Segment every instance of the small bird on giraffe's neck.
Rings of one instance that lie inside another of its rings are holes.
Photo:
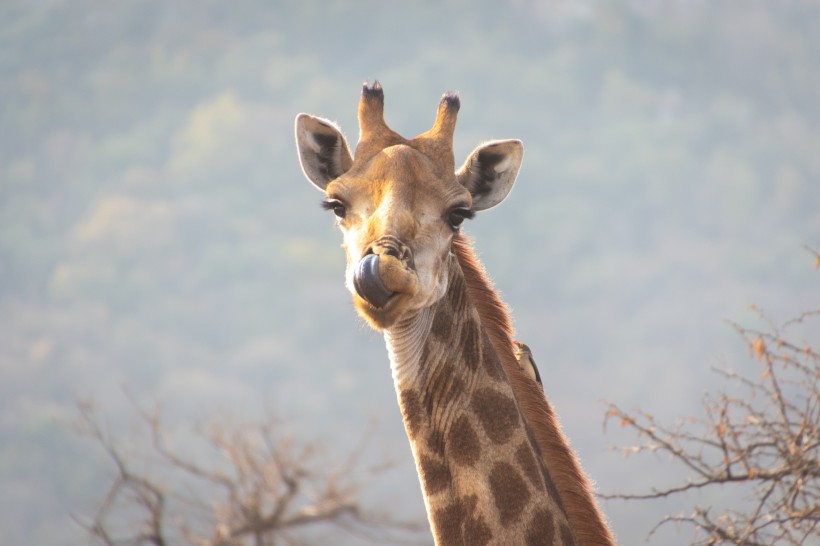
[[[514,354],[522,370],[533,380],[543,387],[539,371],[534,361],[530,348],[525,344],[517,341],[513,341],[514,345]]]

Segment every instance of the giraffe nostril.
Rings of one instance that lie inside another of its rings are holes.
[[[404,244],[400,239],[394,236],[387,235],[380,238],[372,243],[365,252],[362,257],[363,258],[371,254],[375,254],[381,256],[389,256],[402,262],[407,268],[414,269],[413,258],[413,254],[408,245]]]

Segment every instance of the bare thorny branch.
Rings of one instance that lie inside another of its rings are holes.
[[[374,476],[387,468],[361,469],[361,461],[367,438],[337,466],[325,467],[319,459],[323,451],[319,444],[300,442],[284,434],[274,420],[259,424],[230,427],[224,423],[211,422],[197,431],[197,438],[205,443],[210,458],[196,457],[179,452],[168,441],[169,428],[162,422],[159,408],[147,412],[132,400],[149,439],[146,445],[154,460],[143,460],[129,453],[105,431],[92,404],[79,403],[81,430],[102,447],[115,466],[116,474],[94,515],[82,525],[103,545],[163,546],[171,544],[188,544],[194,546],[265,546],[277,544],[303,544],[299,531],[305,527],[326,524],[363,539],[384,542],[386,537],[393,543],[418,541],[427,527],[421,522],[404,522],[364,508],[361,503],[360,490],[368,476]]]
[[[628,412],[613,404],[608,407],[606,422],[614,420],[636,432],[643,442],[623,449],[626,455],[649,452],[666,454],[690,470],[692,476],[681,484],[652,490],[646,493],[602,495],[606,499],[646,500],[663,498],[719,485],[741,487],[749,493],[747,509],[729,509],[715,515],[709,506],[695,506],[691,513],[665,517],[651,532],[669,523],[690,524],[699,531],[697,544],[735,544],[740,545],[801,544],[820,539],[820,352],[806,343],[790,341],[784,332],[797,324],[815,326],[820,314],[820,310],[805,313],[777,328],[769,321],[769,331],[754,330],[732,323],[733,327],[745,341],[759,369],[757,374],[743,374],[726,370],[715,370],[729,386],[740,387],[745,396],[723,392],[704,397],[704,418],[685,420],[671,426],[659,425],[651,415],[642,411]]]

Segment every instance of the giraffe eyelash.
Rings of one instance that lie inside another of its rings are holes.
[[[447,214],[446,219],[451,228],[456,231],[459,229],[465,219],[472,219],[475,215],[474,211],[465,207],[458,207],[453,209]]]
[[[325,210],[332,210],[338,219],[342,219],[346,216],[347,209],[346,205],[342,201],[335,199],[328,199],[321,202],[321,207]]]

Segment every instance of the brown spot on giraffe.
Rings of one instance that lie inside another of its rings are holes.
[[[486,372],[490,378],[499,381],[504,381],[506,377],[501,363],[493,346],[492,345],[488,336],[484,334],[483,339],[482,355],[483,355],[482,363]]]
[[[471,321],[463,324],[462,328],[461,343],[464,348],[464,363],[471,371],[475,371],[478,367],[481,361],[481,349],[478,325]]]
[[[540,508],[533,513],[530,521],[526,536],[526,542],[527,546],[553,546],[555,538],[555,526],[553,520],[553,516],[546,509]],[[564,543],[563,546],[566,546],[571,543]]]
[[[428,435],[425,443],[430,452],[439,457],[444,457],[445,453],[445,446],[444,431],[437,429],[435,429],[428,432]]]
[[[429,456],[422,456],[419,460],[419,468],[422,480],[425,486],[425,490],[430,494],[435,494],[445,489],[450,485],[451,479],[450,471],[446,464]]]
[[[489,484],[502,526],[506,528],[522,517],[524,508],[530,499],[530,492],[518,471],[510,463],[500,462],[494,465],[489,475]]]
[[[452,306],[447,302],[439,307],[433,321],[433,325],[430,329],[430,333],[437,339],[446,343],[453,343],[453,328],[458,325],[453,314]]]
[[[443,312],[443,309],[435,315],[431,330],[432,335],[445,342],[452,342],[451,338],[454,322],[454,317],[449,313]]]
[[[517,450],[516,449],[515,459],[533,487],[537,489],[543,485],[542,477],[536,460],[528,444],[521,444]]]
[[[422,409],[417,392],[410,389],[400,391],[400,402],[407,430],[409,436],[414,437],[418,432],[422,425],[423,416],[421,415]]]
[[[437,544],[456,544],[463,543],[462,523],[463,523],[465,511],[461,500],[457,499],[444,507],[434,509],[432,516],[432,522],[434,537]]]
[[[491,441],[497,444],[502,444],[509,441],[520,426],[518,410],[513,399],[492,389],[484,389],[477,391],[473,396],[472,407],[484,430]]]
[[[493,532],[482,515],[477,513],[477,496],[473,494],[457,499],[450,504],[434,512],[433,517],[435,524],[435,537],[438,544],[449,544],[485,546],[493,539]]]
[[[461,466],[472,467],[478,462],[481,451],[480,441],[473,427],[470,423],[470,419],[466,416],[462,416],[452,425],[447,438],[448,454],[455,463]]]
[[[483,518],[479,517],[474,517],[466,519],[464,530],[464,539],[463,543],[470,545],[483,546],[489,543],[493,537],[493,533]]]

